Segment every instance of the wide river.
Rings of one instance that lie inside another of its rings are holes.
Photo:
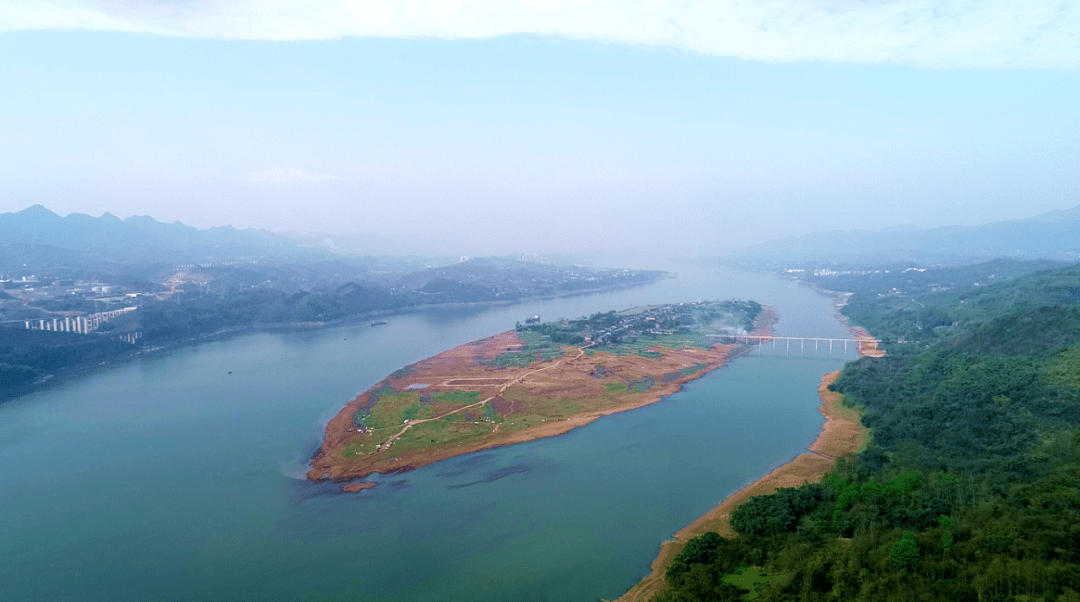
[[[343,494],[300,478],[329,418],[354,396],[398,368],[457,345],[507,330],[534,313],[547,320],[647,304],[738,297],[774,306],[780,312],[778,335],[846,337],[828,298],[773,275],[677,266],[678,277],[636,288],[506,306],[435,309],[391,317],[385,326],[356,325],[293,333],[253,333],[145,357],[59,382],[45,389],[0,404],[0,600],[51,601],[194,600],[364,600],[589,601],[617,597],[646,574],[660,543],[736,490],[801,452],[818,434],[822,421],[816,389],[821,375],[842,366],[841,352],[808,358],[794,351],[762,349],[688,384],[682,392],[646,408],[606,417],[562,436],[457,457],[409,473],[379,478],[380,486],[358,494]]]

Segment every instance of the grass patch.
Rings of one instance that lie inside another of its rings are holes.
[[[772,583],[783,586],[791,577],[791,573],[769,574],[760,567],[741,567],[734,572],[724,577],[724,581],[748,592],[742,599],[748,601],[760,598],[762,585]]]
[[[368,454],[376,450],[376,443],[372,440],[367,440],[365,441],[353,441],[346,444],[342,449],[342,456],[347,459],[349,459]]]
[[[396,392],[390,384],[383,384],[382,386],[368,393],[368,400],[366,404],[352,416],[353,425],[358,428],[363,428],[371,425],[369,419],[373,408],[378,405],[381,399],[386,396],[394,394]]]
[[[410,391],[380,396],[378,403],[370,409],[366,422],[368,427],[376,429],[388,428],[402,424],[406,420],[434,417],[435,410],[432,406],[421,403],[421,393]]]
[[[404,391],[378,396],[378,403],[366,411],[362,421],[357,425],[377,429],[389,429],[413,420],[433,418],[461,406],[472,404],[480,401],[479,392],[473,391],[458,391],[440,392],[431,399],[431,394],[419,391]],[[354,424],[357,418],[354,414]]]
[[[458,412],[456,413],[450,414],[439,419],[447,423],[456,423],[465,421],[464,416],[465,412]]]
[[[480,393],[477,391],[464,391],[457,390],[453,391],[439,392],[435,398],[437,402],[465,405],[469,405],[480,401]]]
[[[652,376],[645,376],[643,378],[627,382],[627,387],[630,392],[647,392],[656,383],[656,379]]]
[[[618,393],[630,391],[629,390],[628,386],[623,383],[614,382],[616,383],[605,383],[604,386],[606,390],[610,393]]]
[[[489,365],[501,368],[510,367],[525,367],[537,361],[548,361],[565,356],[562,344],[551,341],[550,337],[530,330],[517,331],[518,337],[526,344],[519,350],[505,352],[492,359]]]
[[[704,363],[698,363],[691,366],[684,368],[679,371],[682,374],[687,376],[693,374],[702,370],[708,367],[708,364]]]
[[[419,403],[416,403],[405,407],[402,411],[402,416],[404,420],[413,420],[418,418],[421,410],[421,407]]]
[[[409,451],[447,447],[479,440],[490,433],[492,426],[484,424],[478,425],[474,423],[449,423],[442,421],[433,421],[414,426],[394,442],[391,449],[394,454],[398,454]]]
[[[524,415],[516,411],[510,419],[504,419],[500,428],[500,432],[506,433],[519,431],[528,429],[528,428],[542,424],[545,419],[537,414],[532,414]]]

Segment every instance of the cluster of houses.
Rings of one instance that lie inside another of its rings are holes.
[[[706,304],[706,302],[695,302],[650,306],[637,311],[614,314],[615,322],[608,324],[608,313],[592,317],[584,330],[586,341],[601,346],[626,342],[628,338],[632,338],[645,334],[662,335],[675,333],[684,325],[684,319],[691,314],[692,309]],[[593,321],[601,323],[593,325]]]

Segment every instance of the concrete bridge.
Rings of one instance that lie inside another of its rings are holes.
[[[827,350],[831,357],[835,348],[845,354],[850,349],[857,351],[860,355],[873,356],[880,356],[884,354],[880,347],[880,341],[869,337],[862,337],[850,339],[844,338],[809,337],[792,337],[761,335],[732,334],[728,335],[709,335],[725,342],[751,344],[769,348],[776,353],[796,351],[802,356],[812,351],[814,355]]]
[[[120,316],[138,310],[138,306],[131,306],[118,309],[81,316],[27,320],[23,321],[26,329],[71,332],[86,334],[97,329],[103,323]]]

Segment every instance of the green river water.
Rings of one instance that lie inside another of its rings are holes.
[[[561,436],[454,458],[409,473],[378,478],[379,487],[353,495],[300,478],[328,420],[349,400],[397,368],[460,344],[511,329],[515,322],[537,313],[547,320],[645,304],[731,298],[755,299],[780,311],[777,335],[846,337],[827,298],[793,282],[772,275],[677,266],[679,276],[637,288],[494,307],[442,308],[390,317],[386,326],[354,325],[291,333],[254,333],[155,354],[57,382],[40,391],[0,403],[0,600],[53,601],[194,600],[491,600],[590,601],[618,596],[645,575],[660,543],[734,491],[801,452],[821,430],[816,388],[822,374],[841,367],[843,359],[760,350],[688,384],[681,392],[647,408],[610,416]]]

